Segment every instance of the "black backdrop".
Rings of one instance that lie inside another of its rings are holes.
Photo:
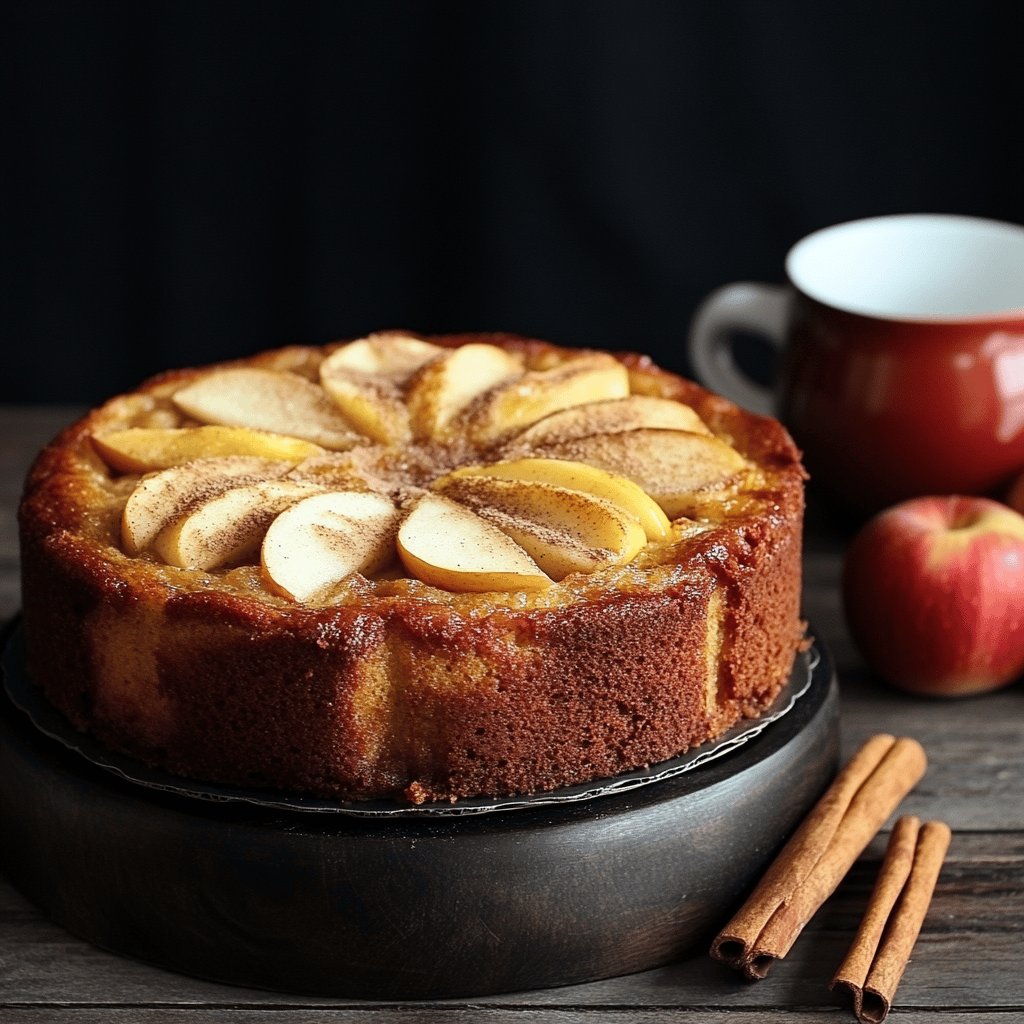
[[[807,231],[840,220],[888,212],[949,210],[1024,222],[1024,76],[1021,72],[1022,3],[787,0],[416,2],[42,2],[7,4],[0,48],[4,96],[0,401],[94,401],[164,367],[214,360],[292,341],[318,342],[392,325],[431,331],[503,328],[570,344],[641,349],[684,371],[683,339],[697,301],[716,285],[740,278],[779,280],[786,248]]]

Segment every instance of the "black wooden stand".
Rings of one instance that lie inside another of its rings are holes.
[[[4,696],[0,724],[0,858],[7,877],[57,923],[93,944],[177,971],[229,983],[316,995],[419,999],[473,996],[554,986],[637,972],[702,949],[832,777],[838,756],[837,693],[831,661],[822,647],[811,686],[790,711],[739,750],[683,775],[622,794],[573,804],[460,818],[367,819],[282,812],[239,804],[216,804],[142,789],[104,772],[40,733]]]

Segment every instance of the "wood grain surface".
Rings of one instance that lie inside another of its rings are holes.
[[[59,1020],[70,1024],[207,1021],[345,1024],[399,1019],[410,1023],[469,1020],[490,1024],[632,1022],[648,1024],[685,1020],[722,1024],[799,1024],[853,1020],[852,1013],[826,986],[850,942],[884,850],[885,832],[874,841],[786,958],[761,983],[747,983],[703,955],[644,973],[589,984],[468,1001],[397,1003],[303,998],[204,982],[115,956],[75,939],[50,922],[0,878],[0,1020],[5,1024]],[[1024,941],[1024,687],[1019,683],[995,695],[952,702],[908,698],[879,683],[865,668],[845,631],[838,590],[842,554],[849,532],[813,507],[809,517],[805,567],[805,612],[836,658],[842,690],[842,739],[845,758],[867,735],[881,730],[917,737],[931,761],[926,777],[899,811],[947,821],[955,834],[925,925],[898,993],[892,1019],[900,1024],[941,1021],[957,1024],[1009,1024],[1024,1019],[1024,972],[1019,968]],[[25,471],[38,448],[76,414],[74,409],[0,408],[0,617],[9,618],[18,608],[16,505]]]

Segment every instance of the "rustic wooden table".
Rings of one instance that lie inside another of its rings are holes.
[[[827,992],[827,983],[847,947],[871,887],[886,837],[882,835],[871,845],[834,896],[816,916],[787,959],[776,965],[766,980],[750,985],[703,955],[642,974],[566,988],[463,1001],[409,1004],[304,998],[229,987],[180,976],[98,950],[57,928],[0,877],[0,1020],[7,1024],[59,1020],[90,1022],[265,1021],[281,1024],[383,1020],[435,1021],[444,1020],[586,1022],[694,1020],[735,1024],[853,1020],[852,1013]],[[948,821],[955,834],[925,926],[897,995],[893,1019],[904,1021],[1016,1022],[1024,1018],[1024,972],[1019,968],[1024,940],[1024,686],[1017,684],[997,694],[953,703],[905,697],[872,679],[852,646],[843,622],[837,585],[845,534],[812,510],[806,547],[805,612],[834,653],[842,688],[842,731],[844,759],[868,735],[883,730],[920,739],[930,758],[928,774],[900,811]],[[16,505],[24,474],[35,451],[75,414],[68,408],[0,408],[0,619],[9,618],[19,607]]]

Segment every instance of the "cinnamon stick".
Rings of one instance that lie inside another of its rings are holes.
[[[710,955],[743,971],[752,980],[765,977],[774,960],[784,957],[808,921],[832,892],[896,807],[925,773],[926,759],[923,749],[915,740],[882,734],[870,738],[855,754],[780,853],[747,901],[714,939]]]
[[[848,954],[836,973],[830,988],[847,990],[852,996],[855,1014],[862,1024],[880,1024],[886,1017],[922,926],[951,837],[950,827],[941,822],[928,822],[922,827],[917,818],[908,817],[899,819],[891,836],[869,904]]]

